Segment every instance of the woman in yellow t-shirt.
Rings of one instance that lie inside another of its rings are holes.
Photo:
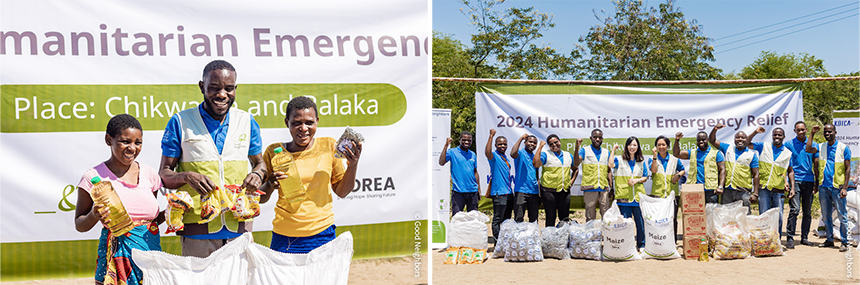
[[[334,239],[335,235],[334,215],[332,209],[332,191],[340,197],[345,197],[352,191],[362,147],[362,143],[352,143],[352,149],[347,148],[344,152],[345,159],[335,158],[336,140],[329,137],[314,138],[319,119],[316,104],[309,98],[303,96],[291,99],[286,110],[285,124],[289,129],[293,141],[274,143],[268,146],[263,155],[269,174],[261,188],[265,194],[261,196],[261,203],[267,202],[275,189],[280,189],[273,222],[273,233],[270,249],[288,253],[306,253]],[[290,173],[297,173],[298,177],[291,177],[282,171],[275,172],[272,161],[276,148],[280,148],[293,158]],[[282,189],[279,181],[290,181],[294,182],[290,189]]]

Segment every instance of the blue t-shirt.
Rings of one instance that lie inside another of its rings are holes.
[[[467,193],[477,192],[478,187],[475,175],[477,164],[476,157],[476,153],[468,149],[464,150],[459,147],[448,149],[446,153],[446,160],[451,162],[450,168],[451,176],[453,182],[452,189],[454,192]]]
[[[600,157],[602,152],[602,148],[595,148],[593,144],[589,145],[594,153],[596,158],[599,160]],[[604,187],[598,187],[600,188],[596,188],[587,190],[583,190],[583,192],[594,192],[605,191]],[[579,153],[580,158],[584,160],[585,156],[585,151],[584,147],[579,149],[578,153]],[[610,183],[612,183],[611,180]]]
[[[163,135],[161,147],[163,156],[177,158],[181,156],[182,152],[181,148],[182,132],[178,116],[180,116],[176,114],[171,117],[166,127]],[[223,122],[214,119],[203,109],[203,105],[199,104],[198,109],[210,135],[213,139],[220,154],[221,154],[228,129],[230,120],[230,112],[227,113]],[[252,156],[257,155],[262,153],[262,142],[260,134],[260,127],[251,114],[251,136],[248,156]]]
[[[713,150],[710,145],[707,145],[705,151],[702,151],[697,148],[696,151],[697,170],[696,183],[699,184],[704,184],[705,179],[704,174],[705,173],[704,169],[705,159],[708,153]],[[725,161],[724,153],[717,151],[716,156],[716,163]],[[705,191],[713,191],[716,189],[705,189]],[[693,148],[687,151],[692,153]]]
[[[161,147],[163,156],[175,158],[181,157],[182,151],[181,146],[182,136],[182,131],[177,113],[170,118],[163,135]],[[198,109],[210,135],[213,139],[220,154],[221,154],[228,129],[230,120],[230,112],[227,113],[223,122],[213,119],[203,108],[203,104],[199,104]],[[261,154],[262,150],[262,143],[259,126],[251,114],[251,137],[249,143],[249,156]],[[185,236],[186,238],[197,239],[228,239],[240,236],[242,234],[230,232],[225,225],[220,231],[212,234],[190,235]]]
[[[539,184],[536,173],[537,173],[537,169],[533,165],[533,158],[534,154],[530,153],[523,149],[518,150],[518,156],[515,160],[514,191],[527,194],[538,194],[538,188]]]
[[[838,141],[831,145],[826,143],[827,159],[823,173],[819,174],[823,176],[823,180],[819,187],[825,187],[834,188],[839,186],[837,185],[833,185],[833,180],[835,173],[835,164],[836,148]],[[851,152],[850,148],[846,146],[844,151],[843,156],[845,160],[850,160],[851,156]],[[814,146],[817,151],[822,151],[817,144]],[[815,155],[816,159],[818,156],[816,153]],[[820,160],[818,164],[822,163]]]
[[[783,144],[792,152],[791,165],[794,171],[795,181],[811,182],[815,182],[815,179],[813,171],[813,154],[806,152],[806,140],[802,141],[798,140],[796,137],[787,144]]]
[[[493,158],[488,161],[490,167],[492,184],[490,190],[490,195],[499,195],[514,194],[511,187],[510,160],[504,153],[500,153],[497,151],[493,151]]]

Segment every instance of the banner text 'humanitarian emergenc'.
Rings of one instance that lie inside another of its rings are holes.
[[[97,31],[55,31],[37,32],[28,30],[18,31],[0,30],[0,55],[35,56],[39,55],[60,56],[188,56],[201,57],[218,56],[239,57],[241,53],[252,53],[256,57],[348,57],[357,56],[356,64],[365,66],[373,64],[378,54],[385,57],[416,57],[429,55],[429,38],[420,38],[414,35],[303,35],[281,34],[269,28],[253,28],[250,32],[252,43],[240,43],[234,34],[206,34],[186,32],[186,28],[182,25],[176,26],[176,31],[162,32],[128,31],[120,27],[110,27],[106,24],[100,24]]]

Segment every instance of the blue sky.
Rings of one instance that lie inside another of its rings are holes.
[[[718,40],[711,42],[715,47],[715,61],[710,63],[726,72],[733,71],[738,72],[757,58],[762,51],[773,51],[779,54],[805,52],[823,60],[827,71],[832,75],[860,70],[860,16],[854,15],[860,12],[859,0],[762,0],[744,1],[714,0],[676,0],[675,5],[680,8],[688,21],[694,19],[701,25],[705,36]],[[548,45],[565,54],[574,48],[579,38],[587,33],[589,28],[600,23],[594,16],[593,10],[599,14],[601,9],[608,15],[614,15],[615,9],[611,1],[577,0],[509,0],[496,8],[523,7],[534,6],[539,12],[553,14],[556,25],[534,43]],[[466,7],[457,0],[433,0],[433,29],[452,36],[470,47],[470,35],[476,31],[469,23],[468,18],[459,10]],[[724,39],[720,38],[838,7],[844,5],[848,6],[771,27]],[[729,49],[838,19],[847,18],[734,50]],[[644,0],[647,6],[656,6],[666,1]],[[735,43],[730,42],[768,32],[772,33]],[[785,28],[822,17],[826,18],[790,28]]]

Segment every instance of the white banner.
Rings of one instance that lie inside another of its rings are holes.
[[[432,221],[432,226],[430,235],[432,239],[431,248],[435,249],[447,247],[447,229],[450,219],[450,168],[448,165],[444,166],[440,166],[437,162],[447,138],[451,135],[451,109],[432,109],[432,138],[430,156],[432,175],[432,197],[431,201]]]
[[[104,140],[104,128],[111,115],[130,112],[144,124],[144,148],[137,161],[157,169],[161,158],[160,140],[169,117],[180,110],[195,107],[203,99],[197,87],[204,66],[214,59],[224,59],[236,67],[238,87],[234,106],[252,113],[262,129],[263,148],[272,143],[291,140],[283,121],[285,104],[294,96],[308,95],[316,98],[321,122],[316,135],[338,138],[348,124],[366,137],[354,191],[346,199],[334,198],[335,225],[342,226],[426,220],[429,188],[428,133],[431,104],[430,93],[430,29],[429,2],[421,0],[339,1],[289,1],[219,2],[203,1],[0,1],[0,81],[2,92],[0,158],[3,163],[0,178],[0,241],[21,242],[96,239],[100,231],[76,232],[74,224],[75,187],[84,171],[111,157]],[[264,204],[261,216],[255,220],[254,231],[271,230],[275,201]],[[162,196],[158,198],[162,208],[167,204]]]
[[[480,149],[486,144],[491,127],[497,131],[496,136],[508,137],[508,151],[523,133],[533,134],[542,142],[552,133],[561,137],[562,150],[574,153],[576,138],[584,139],[583,146],[591,145],[589,139],[592,129],[602,129],[604,138],[603,147],[609,149],[614,142],[622,145],[630,135],[638,137],[645,156],[649,157],[656,137],[663,135],[673,140],[676,132],[683,132],[682,149],[691,149],[695,147],[695,138],[698,131],[710,132],[714,125],[724,123],[727,127],[717,132],[717,140],[731,143],[737,130],[749,133],[762,125],[769,133],[773,128],[781,127],[790,133],[795,122],[803,119],[801,91],[770,93],[725,94],[723,90],[705,89],[675,89],[608,87],[598,93],[583,94],[574,87],[567,91],[564,87],[540,85],[516,86],[493,85],[479,90],[476,94],[477,135],[474,143]],[[478,155],[478,171],[481,176],[481,189],[485,191],[489,175],[489,166],[484,156]],[[580,188],[581,172],[572,189],[572,195],[582,195]],[[754,141],[770,140],[769,136],[758,135]],[[646,183],[649,192],[651,183]]]
[[[837,140],[845,144],[850,148],[852,156],[850,169],[851,170],[849,186],[855,188],[860,184],[860,111],[854,110],[845,110],[843,111],[834,111],[833,116],[833,123],[837,131]]]

